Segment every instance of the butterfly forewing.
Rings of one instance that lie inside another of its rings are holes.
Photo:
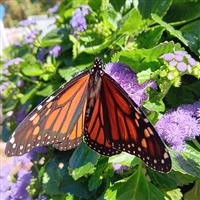
[[[44,145],[53,144],[57,148],[61,150],[65,150],[73,148],[79,144],[82,140],[82,134],[84,125],[85,111],[87,102],[88,88],[88,84],[90,77],[89,71],[85,71],[61,87],[56,92],[46,99],[35,109],[28,115],[22,123],[18,126],[8,142],[6,146],[5,153],[9,156],[17,155],[21,155],[28,152],[36,146],[40,146]]]
[[[108,137],[108,131],[107,122],[105,119],[105,114],[103,108],[103,102],[101,96],[101,87],[100,89],[96,95],[92,95],[92,97],[88,99],[88,104],[87,111],[88,111],[86,119],[84,134],[84,138],[89,147],[101,154],[107,156],[111,156],[117,154],[118,154],[122,151],[119,149],[113,148],[110,141]],[[91,94],[94,92],[90,90]]]

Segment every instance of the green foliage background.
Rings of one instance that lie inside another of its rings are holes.
[[[137,1],[125,0],[78,0],[74,1],[64,0],[60,5],[55,29],[43,37],[37,37],[32,48],[24,44],[20,48],[13,46],[5,50],[6,55],[3,59],[21,57],[24,61],[17,67],[10,68],[11,75],[1,78],[2,82],[10,79],[11,84],[4,94],[4,102],[3,107],[5,116],[9,111],[19,111],[23,105],[27,105],[27,112],[37,105],[40,100],[49,95],[64,82],[68,80],[77,72],[91,66],[96,55],[102,56],[105,62],[112,61],[117,61],[128,64],[137,74],[140,83],[150,79],[156,80],[160,89],[156,94],[149,90],[149,97],[143,107],[152,110],[148,117],[154,124],[167,110],[185,103],[192,103],[200,99],[199,67],[194,74],[190,75],[181,74],[177,83],[167,80],[165,76],[161,77],[156,76],[162,71],[163,64],[160,60],[160,55],[178,50],[185,50],[198,60],[200,53],[200,2],[189,0],[141,0]],[[195,139],[187,143],[187,151],[180,153],[170,150],[173,163],[172,171],[167,174],[156,172],[143,165],[142,161],[134,156],[124,153],[109,158],[102,156],[91,150],[84,143],[74,150],[65,152],[60,152],[50,148],[48,154],[37,156],[39,161],[43,155],[45,159],[45,164],[35,163],[33,167],[34,177],[28,189],[30,193],[35,199],[44,194],[50,199],[63,199],[67,200],[76,199],[139,200],[143,199],[158,200],[178,200],[183,198],[187,200],[192,199],[199,199],[200,183],[200,147]],[[77,37],[72,34],[69,21],[75,9],[83,4],[89,5],[91,12],[87,17],[88,29]],[[44,63],[39,62],[36,56],[41,48],[49,48],[59,44],[62,48],[62,54],[56,59],[51,56],[47,55]],[[16,126],[14,119],[4,122],[3,133],[2,137],[5,142]],[[129,170],[121,174],[116,174],[112,168],[113,162],[127,166]],[[18,79],[24,79],[26,86],[22,89],[15,87]],[[64,167],[60,168],[58,163],[63,163]],[[180,98],[175,98],[175,93],[179,94]],[[32,79],[33,75],[36,79]]]

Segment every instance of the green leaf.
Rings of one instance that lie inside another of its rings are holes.
[[[193,188],[184,194],[184,200],[193,200],[197,199],[195,200],[199,199],[200,195],[200,180],[196,181],[196,182]]]
[[[22,96],[20,99],[21,104],[24,104],[37,92],[40,87],[40,85],[36,85],[38,86],[33,86],[27,89],[26,93],[23,95]]]
[[[141,49],[127,50],[116,53],[112,58],[112,61],[115,62],[120,62],[125,63],[131,67],[137,73],[150,68],[154,71],[159,68],[160,68],[160,64],[158,61],[159,57],[164,54],[166,53],[173,52],[174,49],[180,49],[180,45],[179,44],[175,44],[172,42],[166,42],[159,44],[159,45],[149,49]]]
[[[61,84],[48,84],[46,87],[41,90],[37,91],[37,93],[35,94],[46,97],[47,96],[51,95],[59,86]]]
[[[41,47],[50,47],[61,43],[62,41],[62,37],[64,37],[64,32],[66,35],[66,31],[63,29],[56,28],[46,34],[41,40]]]
[[[152,14],[152,18],[155,22],[159,24],[167,30],[165,31],[167,31],[173,36],[180,40],[184,45],[188,46],[188,42],[183,36],[181,32],[182,31],[175,30],[174,27],[167,23],[162,20],[158,15],[154,14]]]
[[[165,196],[165,200],[182,200],[183,194],[182,194],[180,189],[178,188],[176,189],[174,189],[166,192]]]
[[[165,200],[164,195],[158,188],[153,185],[154,184],[149,183],[150,191],[150,200]]]
[[[171,150],[170,151],[170,155],[172,159],[172,167],[174,171],[177,171],[183,174],[188,174],[192,176],[200,178],[200,162],[199,151],[198,151],[194,148],[191,146],[187,144],[186,146],[186,150],[180,153],[177,153]]]
[[[164,31],[164,28],[159,26],[160,27],[156,27],[152,28],[149,30],[145,32],[143,32],[138,36],[137,41],[138,48],[151,48],[158,44],[158,42],[159,42]]]
[[[89,162],[90,163],[85,164],[85,165],[75,169],[72,171],[72,177],[75,179],[73,180],[77,180],[82,177],[86,175],[91,174],[95,171],[95,168],[93,164]]]
[[[173,3],[169,10],[168,10],[167,14],[164,19],[168,22],[180,22],[184,23],[198,18],[200,17],[200,2],[198,1],[184,1],[180,0],[182,1],[173,1]]]
[[[150,194],[149,185],[144,174],[142,169],[141,166],[132,174],[132,175],[127,178],[121,180],[114,183],[111,187],[106,190],[105,196],[104,196],[106,200],[126,200],[124,199],[133,200],[144,199],[148,199],[150,198]]]
[[[97,164],[95,172],[92,174],[90,178],[88,183],[88,187],[90,191],[95,190],[102,184],[103,177],[104,175],[104,171],[106,168],[108,164],[108,158],[106,157],[102,157]],[[105,178],[108,179],[108,177]]]
[[[43,74],[43,71],[40,64],[38,63],[30,63],[32,64],[26,63],[26,64],[24,63],[21,69],[23,74],[27,76],[39,76]]]
[[[161,17],[163,17],[167,12],[171,5],[172,1],[173,0],[164,0],[161,2],[162,1],[149,0],[147,1],[138,1],[139,3],[138,8],[140,12],[144,18],[150,18],[152,13],[154,13]]]
[[[72,175],[75,180],[76,180],[85,175],[93,173],[95,166],[98,161],[99,157],[100,157],[99,154],[92,150],[84,143],[82,143],[74,152],[71,157],[69,161],[69,167]]]
[[[110,157],[108,162],[111,163],[115,163],[123,165],[130,167],[131,166],[133,167],[139,164],[140,163],[141,163],[140,159],[139,159],[133,155],[131,155],[125,152],[122,152],[121,154]]]
[[[128,12],[129,13],[125,15],[121,22],[122,24],[119,30],[119,34],[125,34],[123,33],[129,34],[136,33],[141,29],[144,24],[144,20],[143,22],[142,17],[140,14],[136,9],[132,9],[132,10]]]
[[[165,110],[165,105],[163,101],[159,99],[155,98],[151,99],[144,103],[143,106],[149,110],[159,112],[164,112]]]
[[[82,71],[87,67],[91,65],[91,63],[89,63],[87,64],[74,66],[70,66],[65,68],[59,69],[58,71],[61,77],[68,81],[70,79],[71,79],[74,74]]]
[[[42,182],[43,182],[43,188],[45,193],[49,195],[56,195],[63,194],[59,187],[62,179],[62,175],[60,174],[59,169],[57,165],[54,161],[50,161],[46,166],[46,172],[44,174]]]
[[[143,84],[144,83],[148,80],[150,80],[152,71],[151,71],[150,67],[149,69],[141,71],[142,72],[137,73],[137,79],[139,83],[139,84]]]
[[[182,33],[184,37],[185,38],[187,39],[190,49],[199,56],[200,56],[200,20],[199,20],[192,22],[182,27],[180,30]]]

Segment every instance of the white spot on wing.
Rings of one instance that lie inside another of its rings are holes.
[[[28,120],[33,121],[35,119],[38,114],[36,113]]]
[[[10,141],[10,142],[12,145],[15,141],[15,137],[14,139],[13,135]]]
[[[37,108],[37,110],[41,110],[42,109],[42,105],[39,105]]]
[[[50,98],[45,101],[48,102],[49,102],[54,99],[54,96],[50,96]]]

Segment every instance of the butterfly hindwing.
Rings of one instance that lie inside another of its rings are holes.
[[[163,143],[154,128],[146,117],[140,109],[120,86],[108,75],[105,72],[102,78],[103,97],[105,102],[104,110],[105,108],[108,116],[107,123],[109,123],[110,130],[108,136],[113,148],[119,149],[135,155],[143,160],[145,164],[156,170],[165,172],[171,170],[171,162],[170,157]]]
[[[79,144],[82,140],[82,135],[84,124],[85,112],[87,101],[88,89],[87,89],[90,76],[89,71],[85,71],[70,81],[59,88],[56,92],[46,99],[26,117],[22,123],[18,126],[8,142],[7,143],[5,153],[9,156],[17,155],[21,155],[28,152],[36,146],[41,146],[51,144],[60,150],[64,150],[73,148]]]

